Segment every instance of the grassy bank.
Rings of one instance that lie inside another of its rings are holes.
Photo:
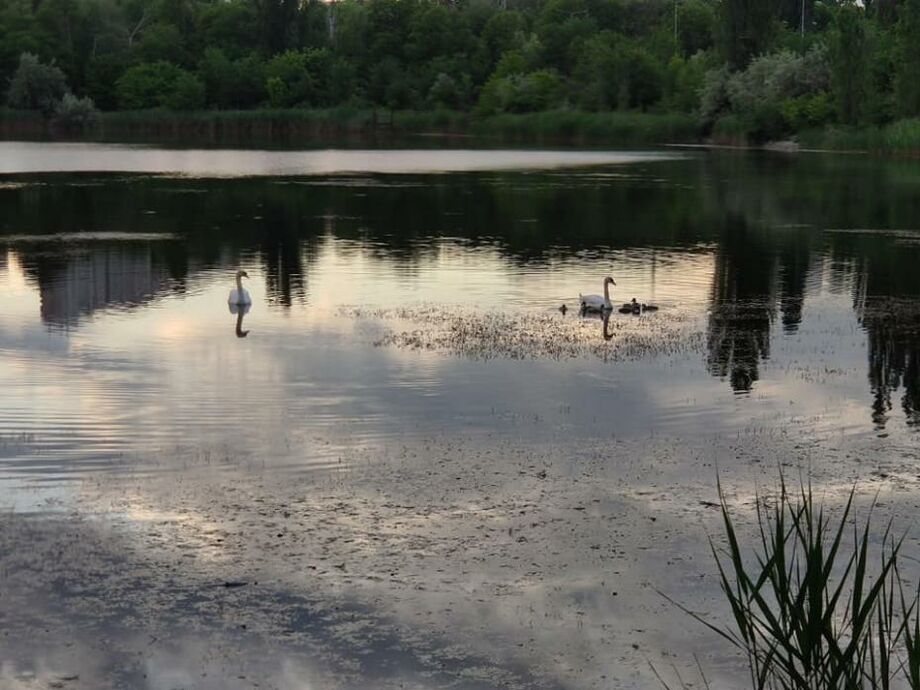
[[[463,138],[474,137],[483,141],[543,144],[604,144],[637,145],[699,141],[699,133],[695,118],[688,115],[621,112],[592,113],[568,110],[478,117],[469,113],[445,110],[431,111],[397,111],[343,108],[320,110],[289,109],[277,110],[170,112],[166,111],[130,111],[103,113],[96,128],[85,138],[106,140],[192,142],[206,144],[289,143],[327,141],[398,141],[421,135]],[[35,114],[7,111],[0,115],[0,136],[8,138],[19,136],[55,136],[56,132]]]
[[[700,140],[700,133],[696,118],[683,114],[656,114],[625,112],[606,112],[590,113],[574,111],[551,111],[538,113],[497,115],[473,121],[471,130],[478,135],[509,141],[566,142],[587,144],[594,143],[635,144],[692,143]]]
[[[27,111],[20,111],[0,108],[0,137],[9,139],[18,138],[29,139],[40,138],[46,135],[47,129],[46,123],[40,114]]]
[[[425,136],[453,139],[455,144],[474,138],[481,143],[501,144],[642,146],[669,143],[700,143],[705,139],[713,143],[742,146],[751,144],[744,122],[733,116],[722,117],[705,138],[696,117],[681,113],[595,112],[565,110],[485,116],[450,110],[422,111],[396,111],[342,107],[329,109],[263,109],[259,110],[174,112],[162,110],[103,112],[96,127],[82,136],[88,140],[154,142],[209,145],[314,145],[318,143],[416,145]],[[905,119],[883,127],[831,127],[800,132],[794,137],[803,148],[899,155],[920,155],[920,119]],[[59,132],[38,113],[0,109],[0,139],[74,138],[73,132]]]
[[[905,119],[880,127],[869,127],[853,128],[833,127],[821,130],[804,131],[797,136],[802,147],[846,151],[865,151],[884,154],[920,156],[920,119]]]

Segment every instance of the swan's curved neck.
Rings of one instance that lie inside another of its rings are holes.
[[[605,303],[610,303],[609,289],[610,283],[606,281],[604,283],[604,295]]]
[[[236,278],[238,297],[242,297],[242,289],[241,276],[237,275]]]

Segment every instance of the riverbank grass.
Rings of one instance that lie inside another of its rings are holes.
[[[487,142],[501,143],[650,145],[668,143],[693,143],[699,141],[700,132],[695,117],[684,114],[625,112],[591,112],[567,110],[485,116],[450,110],[414,111],[341,107],[328,109],[267,109],[236,111],[223,110],[180,112],[161,110],[103,112],[96,128],[84,133],[87,138],[110,140],[196,140],[215,144],[248,140],[302,141],[338,137],[368,139],[421,136],[472,137]],[[26,118],[20,113],[9,111],[0,121],[0,134],[21,131]],[[29,119],[29,126],[35,128],[35,115]]]
[[[882,127],[871,126],[855,128],[831,127],[824,129],[801,132],[797,137],[801,145],[805,148],[834,150],[839,151],[863,151],[875,153],[902,155],[920,155],[920,119],[903,119]]]

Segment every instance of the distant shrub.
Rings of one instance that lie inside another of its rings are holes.
[[[716,122],[721,115],[729,111],[731,107],[729,92],[729,83],[731,76],[730,70],[724,65],[706,72],[699,93],[699,115],[705,125],[710,126]]]
[[[817,126],[830,120],[833,113],[827,106],[831,79],[830,63],[826,49],[821,45],[817,45],[802,56],[787,50],[755,58],[745,70],[732,73],[725,67],[710,71],[705,75],[700,93],[700,116],[710,126],[728,114],[733,116],[733,127],[739,125],[744,128],[746,137],[753,141],[764,141],[782,137],[803,126]]]
[[[87,129],[93,126],[98,122],[99,114],[92,99],[88,97],[79,98],[67,92],[55,108],[53,122],[56,126],[66,129]]]

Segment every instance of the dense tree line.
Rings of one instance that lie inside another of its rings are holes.
[[[486,114],[561,109],[693,112],[711,129],[738,130],[764,139],[824,124],[879,124],[920,113],[920,0],[583,0],[344,0],[326,3],[315,0],[5,0],[0,7],[0,87],[9,106],[51,112],[67,99],[70,108],[98,106],[102,110],[166,109],[177,110],[353,106],[419,110],[445,108]]]

